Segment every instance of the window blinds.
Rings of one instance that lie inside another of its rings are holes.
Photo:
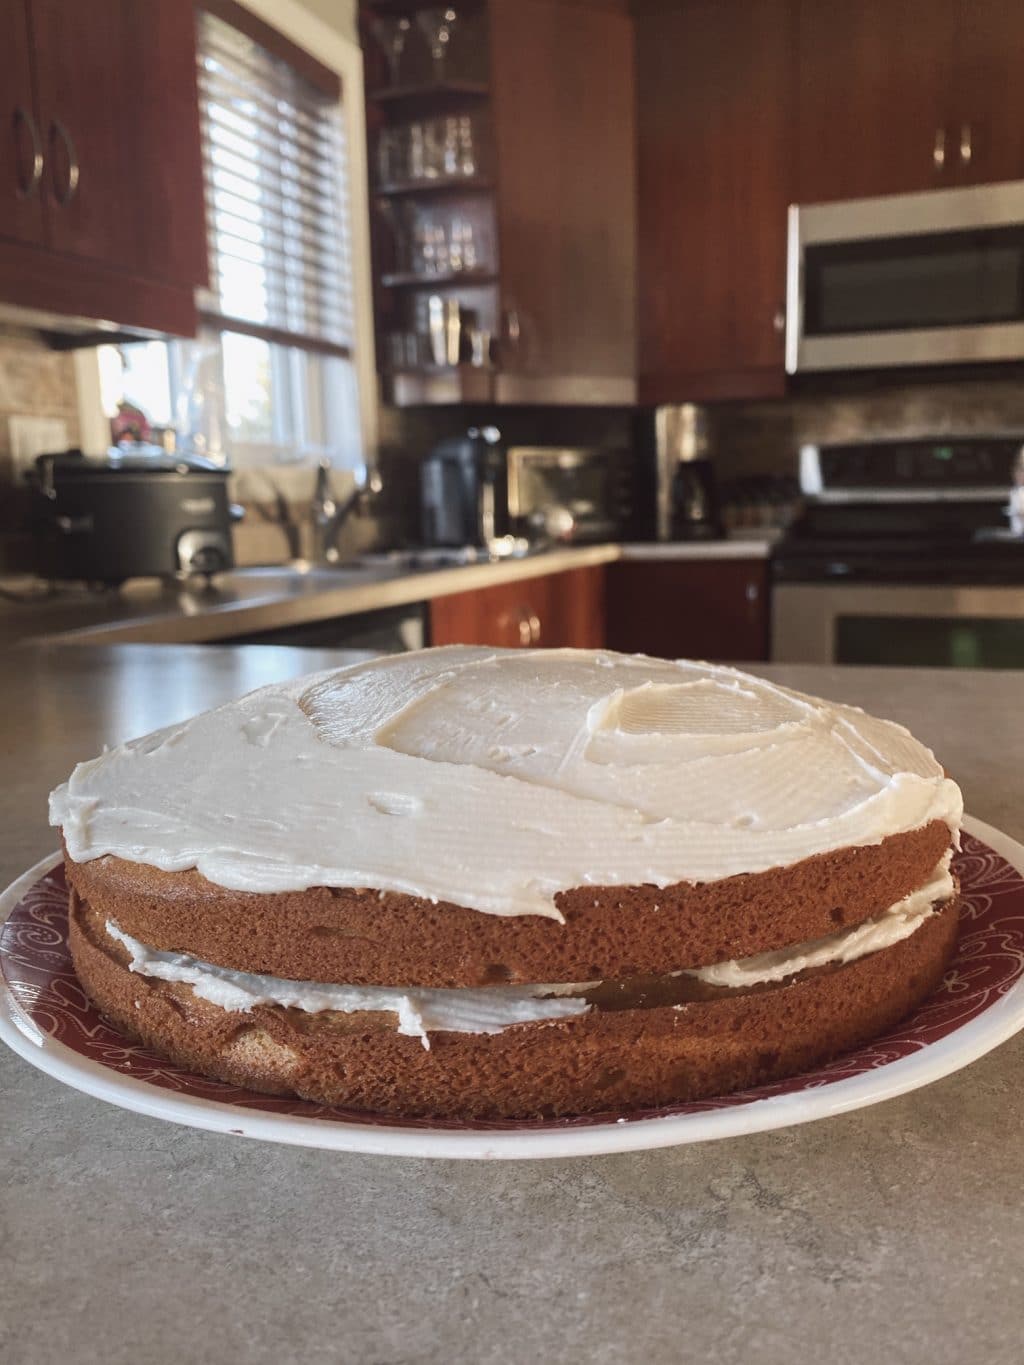
[[[210,264],[210,293],[201,300],[202,319],[209,325],[324,354],[348,357],[352,342],[351,267],[345,189],[343,130],[338,106],[285,61],[211,13],[199,15],[198,63]]]

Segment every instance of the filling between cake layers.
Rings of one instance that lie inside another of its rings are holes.
[[[559,1020],[586,1014],[590,1009],[644,1007],[675,1003],[679,1008],[687,999],[772,985],[807,972],[846,964],[909,938],[955,892],[950,853],[942,859],[927,884],[896,903],[880,916],[851,929],[781,950],[671,973],[667,977],[630,982],[589,982],[519,985],[453,989],[359,986],[300,981],[231,970],[182,954],[154,950],[123,932],[113,920],[106,920],[106,933],[130,952],[129,970],[144,976],[189,985],[197,996],[230,1012],[246,1012],[259,1005],[275,1005],[309,1012],[390,1012],[398,1016],[397,1033],[420,1038],[426,1048],[433,1030],[492,1035],[516,1024]]]

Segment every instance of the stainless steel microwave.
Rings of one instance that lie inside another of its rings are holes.
[[[790,373],[1024,359],[1024,180],[992,185],[789,208],[785,369]]]

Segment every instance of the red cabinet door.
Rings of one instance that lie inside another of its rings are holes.
[[[799,42],[798,180],[800,202],[811,203],[949,187],[957,183],[954,115],[957,0],[801,0]]]
[[[955,82],[950,94],[952,150],[956,174],[960,184],[979,184],[1024,178],[1024,89],[1021,84],[1021,62],[1024,51],[1024,4],[1019,0],[959,0]]]
[[[638,123],[638,232],[640,401],[653,402],[758,396],[783,392],[785,268],[787,208],[792,198],[796,38],[796,0],[689,0],[640,12],[637,18]]]
[[[635,134],[632,20],[627,13],[560,0],[493,0],[489,10],[502,313],[498,399],[504,402],[632,402],[635,396]]]
[[[769,641],[768,575],[766,559],[730,560],[623,561],[609,568],[607,642],[610,648],[668,658],[688,658],[735,662],[754,662],[768,659]]]
[[[0,237],[41,244],[44,234],[42,183],[44,169],[42,136],[38,121],[32,81],[32,68],[26,0],[0,0]]]
[[[598,648],[604,644],[604,568],[596,565],[435,598],[430,605],[431,641],[433,645],[461,644],[518,648]]]
[[[182,0],[99,0],[70,4],[63,0],[29,0],[45,166],[43,176],[50,246],[58,252],[108,265],[130,274],[186,286],[203,283],[207,274],[197,97],[194,7]]]

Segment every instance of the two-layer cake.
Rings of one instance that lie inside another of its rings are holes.
[[[506,651],[454,648],[398,656],[269,688],[81,764],[51,799],[51,820],[64,831],[75,966],[92,1000],[120,1028],[192,1069],[257,1089],[400,1115],[526,1116],[620,1109],[713,1095],[793,1073],[890,1028],[939,983],[956,938],[958,906],[949,864],[962,813],[961,794],[927,749],[899,726],[720,667],[578,651]]]

